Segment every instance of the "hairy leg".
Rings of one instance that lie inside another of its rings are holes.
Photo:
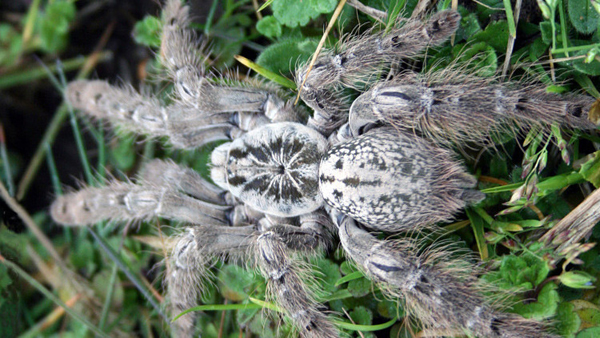
[[[457,29],[460,21],[460,16],[457,11],[447,10],[432,15],[426,22],[414,19],[398,22],[396,26],[388,32],[382,31],[377,33],[369,32],[363,35],[349,39],[341,43],[339,53],[328,52],[320,55],[309,74],[307,63],[296,72],[296,81],[301,91],[301,99],[315,111],[315,115],[307,124],[327,135],[344,123],[347,118],[345,113],[348,107],[344,104],[339,91],[339,86],[354,87],[358,84],[367,83],[377,80],[373,74],[380,74],[381,70],[403,59],[418,56],[428,47],[439,45],[446,41]]]
[[[394,295],[404,299],[408,310],[423,324],[424,328],[433,330],[441,335],[468,333],[481,337],[500,338],[534,337],[539,338],[554,337],[544,330],[544,324],[531,320],[527,320],[517,315],[504,313],[499,310],[482,295],[482,288],[473,272],[476,267],[463,260],[450,258],[451,252],[436,252],[428,254],[418,254],[414,244],[410,239],[394,241],[379,240],[357,226],[354,220],[346,217],[340,219],[340,240],[347,253],[367,275],[371,279],[379,282]]]
[[[91,225],[104,219],[130,221],[148,219],[154,217],[162,217],[197,224],[236,225],[252,220],[261,215],[239,204],[222,189],[210,186],[200,175],[189,169],[180,167],[173,163],[156,160],[149,163],[141,177],[138,184],[114,181],[103,187],[89,187],[57,197],[50,209],[53,219],[60,224],[69,225]]]
[[[268,280],[269,293],[278,306],[282,308],[295,327],[299,330],[301,336],[307,338],[322,338],[337,337],[340,333],[328,319],[326,315],[318,310],[318,304],[313,297],[313,293],[306,282],[305,268],[295,259],[291,256],[292,250],[313,253],[320,248],[327,247],[331,243],[328,231],[322,226],[330,223],[325,216],[316,213],[305,216],[301,219],[301,227],[279,224],[270,224],[270,222],[262,222],[263,229],[257,240],[255,253],[259,267],[262,273]]]
[[[418,74],[407,72],[390,81],[380,83],[363,94],[353,102],[350,112],[350,126],[353,134],[358,135],[363,127],[370,124],[383,123],[389,124],[401,129],[417,131],[440,143],[452,142],[459,144],[466,142],[485,143],[495,133],[506,129],[514,124],[527,127],[536,126],[548,128],[553,122],[569,128],[586,129],[595,129],[598,121],[590,121],[588,113],[596,99],[583,95],[561,95],[547,92],[545,87],[538,84],[520,85],[512,83],[499,83],[493,79],[476,77],[463,70],[449,68],[427,74]]]

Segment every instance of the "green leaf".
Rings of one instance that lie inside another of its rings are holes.
[[[595,338],[600,337],[600,327],[593,327],[581,331],[577,334],[576,338]]]
[[[236,265],[225,265],[218,271],[218,279],[222,284],[219,289],[224,298],[234,301],[241,301],[248,298],[252,290],[251,286],[252,286],[256,279],[256,277],[254,273]]]
[[[76,245],[74,253],[70,256],[71,262],[76,268],[81,269],[87,269],[86,273],[89,275],[94,271],[96,267],[95,260],[95,255],[96,251],[93,244],[89,241],[85,240],[86,241],[78,241]]]
[[[371,291],[371,281],[365,278],[361,278],[359,279],[353,280],[348,283],[348,291],[356,298],[365,296],[366,295]]]
[[[600,312],[598,309],[592,308],[585,308],[587,309],[582,309],[578,311],[577,312],[582,322],[587,326],[599,326],[600,324]]]
[[[461,24],[456,34],[457,36],[457,40],[461,40],[461,38],[466,40],[477,33],[481,31],[481,27],[476,14],[474,13],[470,13],[466,15],[462,15]]]
[[[373,317],[373,313],[368,309],[363,306],[357,306],[354,310],[350,312],[350,316],[355,324],[362,325],[370,325],[372,322]]]
[[[338,1],[336,0],[308,0],[311,6],[316,12],[321,13],[329,13],[333,12],[337,5]],[[302,0],[305,1],[307,0]]]
[[[507,255],[502,258],[502,260],[499,271],[500,275],[504,282],[501,282],[503,288],[509,288],[518,287],[527,290],[531,290],[544,281],[548,275],[550,269],[547,263],[533,254],[527,253],[520,256]]]
[[[13,65],[17,61],[22,50],[23,45],[23,41],[21,36],[11,25],[4,23],[0,23],[0,66],[9,66]]]
[[[506,21],[495,21],[497,22],[492,22],[482,31],[478,33],[473,36],[472,40],[486,43],[493,47],[497,53],[505,53],[508,42],[508,25]]]
[[[40,16],[40,21],[38,27],[41,42],[41,46],[46,52],[53,53],[58,52],[66,47],[68,34],[69,26],[75,16],[76,10],[75,6],[72,2],[64,0],[58,0],[47,5],[45,15]]]
[[[256,60],[257,64],[277,74],[288,75],[293,74],[296,64],[305,62],[309,59],[318,45],[318,41],[315,39],[287,39],[272,44],[263,51]]]
[[[555,318],[557,322],[556,326],[559,334],[564,337],[573,337],[579,328],[581,321],[578,315],[574,312],[574,308],[573,304],[569,303],[560,303],[557,309],[557,313]]]
[[[515,304],[513,308],[515,312],[526,318],[540,320],[553,317],[556,313],[560,297],[558,294],[556,285],[552,283],[547,283],[542,289],[539,294],[536,302],[528,303],[526,304],[522,302]]]
[[[530,46],[529,51],[529,55],[531,62],[535,62],[546,53],[550,43],[546,42],[543,38],[537,38]]]
[[[377,312],[382,316],[388,318],[401,318],[405,316],[405,312],[403,307],[399,300],[389,300],[385,299],[377,303]]]
[[[152,16],[147,16],[142,20],[137,22],[134,27],[133,31],[133,35],[134,39],[137,43],[145,46],[150,47],[156,48],[160,46],[161,41],[160,40],[162,27],[162,23],[160,19],[156,17]]]
[[[347,275],[351,274],[358,271],[358,270],[354,264],[350,261],[345,261],[340,264],[340,269],[342,273],[342,274]]]
[[[323,258],[320,258],[311,260],[312,264],[317,267],[319,273],[317,273],[320,282],[319,285],[319,291],[323,291],[329,294],[334,293],[337,289],[336,282],[341,278],[341,274],[338,265],[327,259]]]
[[[176,321],[180,317],[188,313],[196,311],[217,311],[240,310],[261,309],[265,307],[261,304],[251,304],[216,304],[202,305],[190,308],[177,314],[172,320],[172,322]]]
[[[282,27],[275,17],[271,16],[266,16],[256,23],[256,29],[262,34],[270,38],[276,38],[281,36],[282,32]]]
[[[542,40],[545,44],[550,45],[552,42],[553,34],[552,29],[552,25],[549,21],[544,21],[539,24],[540,28],[541,36]]]
[[[597,30],[598,24],[599,14],[595,11],[590,2],[590,0],[568,0],[567,5],[569,18],[571,22],[577,31],[583,34],[590,34]]]
[[[598,152],[593,153],[590,160],[589,160],[582,165],[580,171],[579,171],[584,178],[591,183],[598,189],[600,186],[600,151],[596,151]]]
[[[584,59],[578,59],[573,61],[573,67],[577,70],[587,75],[600,76],[600,62],[595,59],[588,63],[586,63]],[[574,56],[577,56],[587,54],[587,49],[582,51],[576,52]]]
[[[283,25],[293,28],[299,26],[303,26],[307,25],[309,21],[320,15],[320,12],[315,11],[310,1],[306,0],[302,1],[294,0],[274,0],[271,7],[272,8],[274,17]]]
[[[367,332],[383,330],[392,326],[398,319],[394,318],[389,321],[381,324],[371,325],[360,325],[339,321],[333,321],[337,326],[344,329]]]
[[[477,43],[456,45],[453,49],[452,52],[460,62],[466,64],[469,69],[479,76],[484,77],[491,77],[496,75],[498,64],[498,60],[496,52],[493,47],[484,42]]]
[[[112,162],[119,171],[125,172],[131,169],[135,163],[136,157],[135,146],[135,142],[136,138],[132,133],[123,137],[117,139],[116,143],[111,144],[108,153],[110,158]]]

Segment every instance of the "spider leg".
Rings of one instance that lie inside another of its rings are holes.
[[[325,214],[314,213],[300,217],[301,227],[283,223],[283,220],[263,218],[257,224],[239,227],[207,226],[188,228],[182,234],[169,255],[169,268],[166,279],[171,312],[175,315],[194,306],[201,293],[202,280],[208,272],[205,268],[210,266],[210,256],[227,256],[246,261],[255,261],[268,282],[269,292],[276,304],[283,309],[285,313],[299,329],[303,337],[316,337],[321,338],[337,336],[337,331],[324,314],[319,311],[310,291],[304,281],[303,268],[299,261],[292,257],[292,252],[300,251],[304,253],[313,254],[328,246],[331,241],[331,223]],[[189,313],[175,321],[173,328],[177,337],[189,337],[193,334],[195,313]]]
[[[216,187],[212,187],[198,174],[191,170],[180,167],[172,163],[156,160],[149,163],[138,184],[114,181],[103,187],[88,187],[75,192],[60,196],[55,200],[50,209],[53,219],[60,224],[69,225],[89,225],[106,219],[127,221],[152,218],[157,216],[197,224],[207,224],[230,225],[235,221],[236,224],[255,217],[249,209],[236,203],[232,198],[228,197],[225,191]],[[160,178],[154,175],[159,170],[166,170]]]
[[[208,226],[187,228],[179,237],[178,241],[171,251],[168,257],[167,274],[165,280],[167,288],[167,296],[171,314],[175,315],[196,305],[202,292],[202,286],[209,273],[207,268],[212,265],[211,257],[220,256],[247,257],[256,239],[257,231],[254,225],[240,227]],[[174,337],[192,337],[194,332],[194,322],[197,315],[194,311],[177,319],[172,325]]]
[[[269,293],[278,306],[283,309],[285,313],[299,330],[302,337],[309,338],[321,338],[336,337],[340,334],[333,324],[328,320],[326,315],[317,309],[317,304],[307,283],[303,281],[303,268],[297,259],[293,259],[289,250],[309,252],[313,252],[330,244],[329,235],[322,226],[327,217],[320,217],[317,213],[301,217],[301,227],[279,224],[274,225],[262,221],[263,229],[257,240],[255,253],[261,273],[268,279]]]
[[[298,121],[299,117],[293,106],[279,97],[276,91],[258,83],[244,83],[231,79],[211,77],[204,68],[205,54],[191,31],[187,29],[188,22],[187,9],[179,0],[169,0],[164,9],[164,23],[160,58],[174,81],[175,92],[172,105],[165,106],[156,98],[137,92],[130,87],[123,88],[110,85],[103,81],[73,81],[66,87],[65,96],[74,108],[82,110],[95,118],[107,120],[114,124],[139,133],[147,134],[153,137],[168,136],[172,144],[179,148],[195,148],[214,141],[234,139],[258,126],[272,122],[289,121]]]
[[[460,15],[455,10],[446,10],[433,15],[425,22],[413,19],[399,23],[388,32],[384,31],[376,33],[369,32],[363,35],[342,42],[338,53],[328,52],[319,56],[313,68],[308,72],[308,64],[303,65],[296,73],[296,82],[301,89],[301,99],[315,111],[315,116],[307,124],[327,135],[346,121],[347,108],[338,88],[342,86],[356,88],[366,83],[376,80],[375,76],[381,73],[382,69],[403,59],[417,56],[428,47],[438,45],[446,41],[457,29],[460,21]]]
[[[358,135],[362,126],[383,122],[402,129],[415,130],[438,142],[444,143],[451,142],[458,144],[470,141],[478,143],[484,143],[493,133],[504,130],[513,124],[529,126],[547,127],[554,122],[568,127],[582,129],[596,129],[596,122],[589,120],[589,112],[596,99],[583,95],[561,95],[553,93],[547,93],[544,87],[537,85],[500,84],[488,79],[477,77],[456,69],[451,68],[428,74],[416,74],[412,72],[406,72],[390,81],[382,82],[360,96],[352,104],[349,117],[352,134]]]
[[[357,226],[354,220],[348,217],[338,217],[340,239],[343,247],[348,254],[371,279],[379,282],[394,295],[404,298],[408,310],[414,313],[425,326],[441,331],[442,335],[470,332],[475,336],[488,337],[553,337],[544,330],[542,323],[532,320],[527,320],[517,315],[502,313],[483,297],[481,292],[482,286],[477,285],[477,280],[473,273],[475,267],[466,261],[449,258],[451,252],[443,252],[444,247],[432,254],[418,254],[414,244],[409,238],[395,241],[379,240]]]
[[[169,0],[163,10],[163,19],[164,23],[160,58],[174,80],[176,96],[184,104],[199,110],[213,113],[236,112],[257,112],[264,113],[270,121],[294,121],[298,119],[291,105],[287,103],[278,96],[275,91],[246,83],[235,86],[221,85],[207,77],[205,68],[206,58],[206,47],[200,44],[192,31],[188,29],[189,22],[187,6],[183,6],[180,0]],[[237,81],[223,78],[221,82],[235,82]]]
[[[137,92],[129,87],[122,88],[110,85],[104,81],[81,81],[72,82],[68,85],[65,95],[74,108],[79,109],[97,119],[107,120],[114,125],[119,126],[137,133],[147,134],[153,137],[168,136],[172,144],[179,148],[195,148],[214,141],[234,139],[255,127],[271,122],[262,110],[249,107],[230,107],[229,111],[210,111],[204,110],[178,102],[168,106],[162,106],[158,99]]]

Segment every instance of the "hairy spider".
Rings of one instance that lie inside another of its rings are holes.
[[[372,82],[381,71],[405,58],[416,57],[429,47],[443,44],[458,28],[460,15],[451,9],[435,13],[425,20],[414,18],[400,22],[388,32],[373,32],[346,40],[337,51],[322,52],[310,73],[306,64],[298,69],[295,76],[303,100],[314,112],[305,122],[295,107],[266,85],[253,84],[224,85],[204,69],[204,57],[192,33],[187,30],[187,9],[177,0],[169,0],[165,6],[160,56],[174,83],[174,103],[164,106],[157,98],[99,81],[76,81],[67,86],[66,97],[72,105],[90,115],[150,136],[167,136],[174,147],[192,149],[217,140],[226,141],[212,152],[211,184],[194,171],[165,160],[154,160],[146,164],[136,183],[112,182],[104,187],[89,187],[57,198],[50,210],[55,222],[67,225],[88,225],[106,219],[124,221],[162,217],[188,223],[169,250],[166,284],[173,315],[194,306],[201,290],[198,272],[210,256],[227,256],[253,261],[267,280],[271,297],[304,337],[335,337],[341,333],[318,307],[303,279],[296,253],[312,255],[332,247],[333,238],[338,237],[346,253],[366,275],[394,295],[402,298],[424,327],[443,335],[473,335],[483,337],[547,337],[543,324],[500,311],[499,307],[484,297],[473,266],[465,260],[449,258],[442,249],[420,253],[412,239],[380,240],[368,231],[392,233],[421,231],[450,220],[466,205],[479,202],[485,195],[474,189],[477,182],[456,159],[446,143],[486,143],[491,134],[513,123],[544,126],[555,123],[574,128],[596,128],[587,116],[594,99],[583,96],[560,96],[546,93],[541,86],[504,84],[449,70],[424,75],[406,71],[370,87],[349,106],[341,93],[343,88]],[[194,314],[189,314],[173,323],[174,335],[186,337],[194,333]]]

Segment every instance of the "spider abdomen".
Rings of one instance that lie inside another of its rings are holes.
[[[314,211],[322,205],[322,199],[318,190],[318,165],[327,148],[327,140],[316,131],[298,123],[285,122],[268,125],[249,132],[240,138],[220,146],[213,152],[212,159],[213,168],[211,174],[214,182],[257,210],[272,215],[286,217],[296,216]]]
[[[364,223],[377,230],[394,231],[409,229],[448,220],[469,202],[473,202],[472,198],[467,198],[476,182],[451,156],[449,152],[411,134],[404,134],[392,128],[379,128],[351,140],[332,147],[322,160],[319,170],[320,190],[324,200],[333,207],[359,221]]]

